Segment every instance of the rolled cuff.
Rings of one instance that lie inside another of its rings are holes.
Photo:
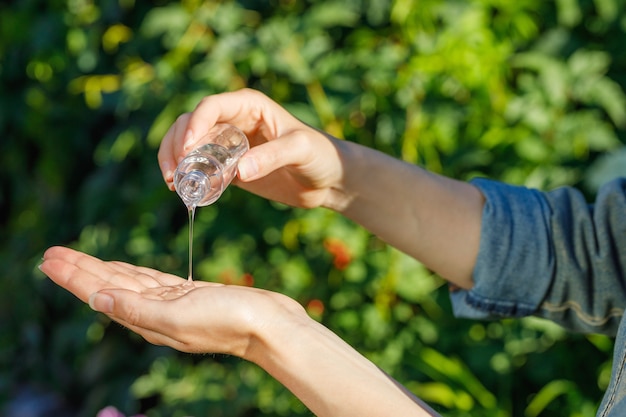
[[[493,319],[505,317],[520,317],[530,315],[536,312],[549,289],[554,275],[555,265],[553,249],[550,244],[550,223],[551,209],[543,194],[539,191],[484,179],[476,179],[471,182],[485,195],[486,202],[483,211],[479,252],[473,274],[474,284],[472,290],[457,290],[450,293],[454,314],[458,317],[477,319]]]

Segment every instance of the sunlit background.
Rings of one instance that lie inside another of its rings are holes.
[[[303,120],[344,139],[365,144],[434,171],[462,179],[483,176],[542,189],[576,185],[591,199],[601,182],[626,173],[626,6],[620,0],[387,0],[249,1],[19,0],[0,3],[0,319],[0,415],[7,417],[41,416],[90,417],[109,405],[129,416],[284,416],[311,415],[298,400],[259,368],[241,360],[219,355],[193,356],[153,346],[90,309],[46,279],[36,268],[48,245],[68,245],[105,259],[121,259],[186,277],[187,221],[185,206],[164,185],[155,159],[160,139],[179,113],[191,110],[204,95],[251,86],[266,93]],[[425,268],[344,219],[326,210],[296,210],[269,202],[231,187],[215,205],[198,210],[195,231],[196,278],[281,291],[300,301],[309,312],[446,416],[592,417],[608,382],[613,341],[605,337],[573,335],[540,319],[483,323],[452,318],[445,283]]]

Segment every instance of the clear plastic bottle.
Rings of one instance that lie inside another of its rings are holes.
[[[189,209],[197,207],[210,205],[220,197],[225,189],[236,175],[238,159],[249,149],[248,139],[242,131],[234,126],[226,124],[218,124],[200,141],[206,143],[187,155],[179,164],[174,175],[174,185],[177,193]]]

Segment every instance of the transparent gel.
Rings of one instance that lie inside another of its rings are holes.
[[[245,134],[234,126],[226,124],[218,124],[205,136],[199,140],[202,145],[190,153],[179,163],[174,175],[174,185],[177,193],[180,197],[188,210],[189,224],[189,270],[188,281],[193,282],[193,227],[196,207],[206,206],[216,202],[234,178],[237,172],[237,163],[240,158],[249,148],[249,143]]]

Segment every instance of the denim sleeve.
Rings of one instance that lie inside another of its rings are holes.
[[[470,291],[460,290],[451,292],[454,314],[460,317],[487,319],[535,315],[552,320],[573,331],[615,334],[626,305],[626,177],[612,181],[601,188],[593,205],[588,204],[580,192],[570,187],[565,187],[546,193],[535,190],[482,179],[472,181],[486,197],[482,220],[480,248],[473,275],[474,286]]]

